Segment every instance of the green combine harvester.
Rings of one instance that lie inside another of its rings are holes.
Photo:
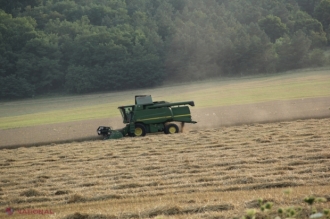
[[[106,139],[116,139],[121,138],[125,136],[129,136],[133,137],[138,136],[144,136],[148,133],[164,132],[166,134],[172,134],[180,132],[178,125],[170,122],[179,122],[181,125],[181,130],[182,132],[185,123],[198,123],[192,120],[190,110],[188,105],[194,106],[194,101],[176,102],[172,103],[164,101],[153,102],[151,95],[137,95],[135,98],[135,105],[122,106],[118,107],[123,119],[123,123],[127,125],[123,129],[113,130],[109,127],[103,126],[98,127],[97,131],[98,135],[102,135]]]

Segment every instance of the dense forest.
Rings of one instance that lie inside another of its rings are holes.
[[[53,93],[86,93],[151,87],[161,84],[164,80],[177,82],[199,80],[212,77],[230,77],[259,74],[271,74],[299,68],[324,66],[330,64],[325,52],[330,40],[330,0],[9,0],[0,0],[0,98],[5,99],[29,97]]]

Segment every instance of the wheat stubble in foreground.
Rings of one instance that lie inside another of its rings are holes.
[[[277,205],[300,205],[304,196],[313,194],[330,197],[330,119],[320,119],[226,127],[215,129],[195,130],[174,135],[151,135],[141,138],[124,138],[119,140],[97,141],[5,150],[1,150],[0,159],[0,208],[4,209],[9,206],[15,209],[34,208],[51,208],[56,214],[52,218],[88,218],[125,218],[143,218],[163,216],[161,218],[225,218],[240,214],[255,200],[259,198],[269,199]],[[285,198],[281,191],[289,187],[293,189],[293,196]],[[322,206],[329,208],[329,200]],[[21,216],[14,213],[13,218]],[[7,216],[1,211],[0,216]],[[76,211],[80,214],[73,215]]]

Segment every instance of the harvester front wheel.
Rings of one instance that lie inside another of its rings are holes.
[[[170,123],[172,124],[168,124],[165,128],[165,134],[174,134],[179,132],[179,128],[176,124]]]
[[[146,134],[146,129],[144,125],[142,124],[135,124],[134,136],[138,136],[137,137],[141,136],[145,136]]]

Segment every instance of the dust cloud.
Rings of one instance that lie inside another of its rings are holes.
[[[308,98],[285,101],[274,101],[252,104],[204,108],[197,108],[191,107],[192,119],[198,124],[186,124],[184,128],[184,132],[189,132],[189,130],[194,130],[208,128],[221,128],[219,127],[256,123],[264,123],[282,121],[289,121],[303,119],[330,118],[329,104],[330,106],[330,97],[322,97],[320,98]],[[120,117],[108,119],[98,119],[37,126],[5,130],[0,130],[0,148],[15,148],[23,146],[34,146],[48,144],[54,144],[66,142],[93,140],[102,139],[96,134],[96,129],[100,126],[109,126],[115,129],[125,127]]]
[[[228,126],[244,124],[273,122],[282,121],[288,121],[302,119],[323,118],[330,117],[330,111],[327,109],[330,103],[330,98],[306,98],[287,101],[273,101],[254,104],[238,105],[197,109],[192,109],[193,120],[198,121],[196,125],[192,126],[192,125],[186,126],[190,129],[215,128],[223,126]]]

